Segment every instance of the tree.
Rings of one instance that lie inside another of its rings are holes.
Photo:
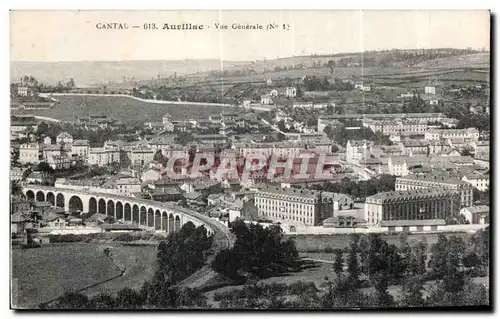
[[[335,65],[335,61],[331,60],[329,60],[327,64],[328,68],[330,69],[330,73],[333,75]]]
[[[241,265],[240,261],[235,258],[235,254],[233,254],[230,250],[226,249],[227,250],[221,250],[216,256],[212,264],[212,268],[216,271],[234,280],[239,279],[238,270],[240,269]]]
[[[376,306],[382,308],[387,308],[391,307],[394,303],[394,298],[389,294],[388,289],[388,280],[387,275],[384,271],[384,273],[378,274],[374,284],[375,290],[374,301]]]
[[[187,132],[180,132],[175,138],[175,143],[182,145],[186,145],[191,142],[195,141],[195,139],[193,135],[191,133]]]
[[[297,261],[298,255],[295,244],[291,239],[283,242],[283,234],[280,226],[272,226],[265,228],[258,224],[252,224],[247,226],[243,221],[239,220],[232,223],[232,232],[236,235],[236,240],[232,249],[228,252],[221,252],[222,256],[215,257],[220,261],[213,265],[217,269],[230,272],[220,263],[225,260],[229,261],[235,265],[239,263],[241,271],[260,278],[265,278],[276,274],[298,269],[299,265]]]
[[[334,265],[333,267],[336,274],[339,275],[343,273],[343,253],[341,249],[337,249],[335,252],[335,260]]]
[[[357,251],[357,247],[359,239],[358,235],[354,235],[351,240],[350,249],[348,255],[347,261],[347,265],[348,277],[354,286],[354,287],[358,287],[359,285],[360,269],[358,261]]]
[[[445,235],[439,233],[437,242],[431,246],[431,257],[429,261],[429,267],[432,274],[438,278],[442,278],[446,274],[447,270],[447,255],[448,241]]]
[[[407,277],[403,282],[401,295],[398,301],[398,305],[401,307],[424,307],[425,303],[422,292],[423,288],[423,284],[422,277],[418,276],[414,276],[410,277]]]

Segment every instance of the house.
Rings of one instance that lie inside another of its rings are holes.
[[[485,205],[479,205],[481,206],[477,206],[465,207],[460,210],[460,212],[470,224],[478,224],[482,225],[489,224],[489,221],[490,207]]]
[[[88,156],[90,147],[89,144],[88,140],[84,139],[76,139],[78,140],[74,140],[71,146],[71,154],[84,157]]]
[[[17,212],[17,213],[12,214],[10,219],[11,221],[11,234],[20,234],[24,232],[26,225],[26,224],[30,222],[30,219],[21,212]]]
[[[293,98],[297,96],[297,91],[296,87],[286,87],[284,96],[287,98]]]
[[[39,144],[37,143],[26,143],[28,144],[24,144],[20,145],[19,150],[19,158],[18,160],[20,164],[39,164],[42,153],[42,149],[41,149]]]
[[[45,175],[43,172],[39,171],[33,171],[35,172],[31,172],[26,178],[26,182],[29,184],[41,184],[43,183],[45,179]]]
[[[48,158],[47,160],[47,164],[55,170],[58,170],[67,169],[71,167],[73,162],[72,158],[66,155],[55,155],[53,156]]]
[[[270,105],[274,103],[273,102],[270,95],[262,95],[261,97],[260,104],[266,105]]]
[[[177,187],[173,186],[169,187],[156,188],[148,191],[148,193],[152,200],[164,202],[173,201],[175,202],[180,200],[184,197],[182,193]]]
[[[49,214],[44,214],[42,217],[42,221],[43,221],[46,227],[55,228],[64,228],[68,225],[67,224],[65,216],[57,214],[51,213],[47,213]]]
[[[173,132],[174,130],[174,124],[172,120],[172,118],[170,114],[167,113],[163,116],[162,120],[163,126],[165,130],[165,131],[169,132]]]
[[[137,193],[141,192],[142,188],[141,186],[141,182],[139,178],[118,178],[115,183],[115,186],[120,194],[122,194],[129,195],[133,193]]]
[[[434,86],[425,86],[424,91],[425,94],[432,94],[432,95],[436,94],[436,87]]]
[[[484,141],[476,141],[472,143],[472,145],[475,154],[482,153],[489,153],[490,151],[490,141],[488,140]]]
[[[10,173],[10,177],[11,181],[17,182],[20,181],[24,181],[31,171],[30,169],[26,168],[15,167],[11,167]]]
[[[114,217],[99,213],[96,213],[92,215],[85,220],[85,223],[89,225],[96,225],[109,224],[114,223]]]
[[[82,226],[83,222],[81,218],[76,217],[72,216],[70,216],[66,219],[67,225],[67,226],[72,227],[78,226]]]
[[[196,205],[200,204],[200,202],[202,203],[203,194],[199,192],[193,191],[185,194],[184,195],[187,204],[196,204]]]
[[[73,142],[73,138],[69,133],[65,132],[61,132],[56,138],[56,143],[59,144],[71,145]]]
[[[348,140],[346,147],[346,162],[355,161],[359,161],[368,158],[372,153],[372,149],[373,143],[369,141],[363,140]]]
[[[211,206],[214,206],[220,204],[221,200],[221,197],[225,196],[222,194],[209,194],[207,198],[207,204]]]

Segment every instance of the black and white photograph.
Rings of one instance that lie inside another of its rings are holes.
[[[10,308],[14,310],[214,310],[218,311],[309,310],[492,310],[490,271],[491,149],[491,11],[485,10],[42,10],[10,10],[10,182],[10,246]]]

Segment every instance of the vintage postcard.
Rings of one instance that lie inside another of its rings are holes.
[[[490,11],[369,11],[44,11],[12,10],[10,16],[10,217],[11,309],[143,309],[232,309],[249,310],[286,309],[337,310],[470,308],[491,310],[490,289]]]

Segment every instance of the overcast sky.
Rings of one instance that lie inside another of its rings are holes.
[[[166,11],[12,11],[11,16],[11,61],[96,61],[193,59],[212,58],[227,60],[251,60],[313,54],[326,54],[398,48],[403,49],[446,47],[460,48],[489,49],[490,17],[488,11],[245,11],[184,11],[180,12]],[[289,24],[290,30],[255,31],[217,30],[214,23],[233,24],[261,24],[265,27],[268,23]],[[95,25],[100,22],[121,22],[141,26],[145,23],[156,23],[160,30],[129,29],[125,30],[98,30]],[[204,31],[161,30],[164,23],[175,24],[183,23],[202,24],[206,26]]]

